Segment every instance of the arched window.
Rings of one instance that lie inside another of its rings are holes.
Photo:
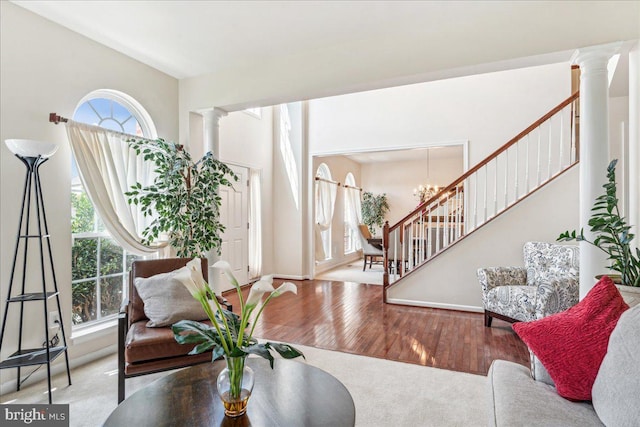
[[[360,204],[360,189],[356,187],[355,178],[351,172],[346,174],[343,196],[344,194],[344,210],[343,214],[344,224],[344,253],[347,254],[354,252],[359,249],[359,242],[357,234],[357,229],[358,225],[361,221]]]
[[[316,261],[323,261],[331,258],[331,229],[337,189],[337,183],[333,182],[329,168],[325,163],[319,165],[316,174],[315,188],[316,248]]]
[[[72,320],[74,325],[84,325],[112,318],[118,313],[123,297],[126,293],[127,272],[135,256],[129,254],[110,236],[88,197],[80,179],[75,159],[72,162],[71,199],[72,264]],[[90,93],[81,99],[73,115],[75,121],[95,125],[116,131],[149,138],[157,138],[156,128],[146,110],[135,100],[124,93],[113,90],[102,89]]]

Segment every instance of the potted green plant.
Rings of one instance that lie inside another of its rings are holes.
[[[375,227],[381,228],[384,223],[384,219],[389,210],[389,205],[387,199],[386,193],[375,195],[370,192],[363,192],[363,199],[361,205],[361,210],[363,223],[368,227],[372,235],[375,235]]]
[[[592,242],[583,235],[583,228],[578,234],[575,230],[563,232],[556,240],[561,241],[584,241],[597,247],[606,253],[611,262],[610,269],[619,273],[621,285],[636,287],[640,287],[640,249],[630,247],[634,236],[630,231],[631,226],[627,225],[625,218],[620,213],[616,191],[615,167],[618,159],[613,159],[607,169],[607,183],[602,186],[606,192],[597,198],[592,209],[592,215],[588,222],[591,231],[596,237]]]
[[[127,193],[129,203],[139,205],[144,216],[155,215],[155,219],[142,231],[143,243],[150,244],[158,240],[163,233],[168,234],[170,245],[176,249],[177,257],[203,257],[207,251],[215,249],[220,254],[221,239],[220,234],[226,229],[220,221],[221,198],[218,194],[219,186],[231,186],[238,178],[229,167],[215,158],[211,152],[206,153],[200,160],[194,162],[189,152],[181,145],[160,139],[151,142],[144,140],[129,140],[131,148],[146,161],[151,161],[155,166],[155,177],[151,185],[144,186],[140,183],[135,183]]]

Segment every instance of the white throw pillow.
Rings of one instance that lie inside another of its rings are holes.
[[[592,400],[595,411],[602,422],[608,427],[637,426],[640,421],[640,332],[640,304],[629,309],[623,313],[611,335],[608,345],[608,349],[599,370],[592,389]]]
[[[148,278],[135,278],[134,283],[139,295],[144,303],[144,309],[145,315],[149,318],[148,327],[160,327],[169,326],[181,320],[194,320],[198,321],[208,319],[207,315],[199,302],[193,298],[185,286],[173,277],[180,269],[171,272],[155,275]]]

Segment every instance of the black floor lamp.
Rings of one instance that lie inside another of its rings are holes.
[[[19,329],[17,350],[0,363],[0,369],[17,368],[17,391],[22,384],[21,375],[21,367],[47,365],[47,372],[49,404],[52,404],[51,381],[51,363],[64,352],[69,386],[71,382],[66,340],[53,259],[51,242],[44,204],[39,169],[58,149],[55,144],[23,139],[10,139],[5,141],[6,145],[26,167],[26,172],[18,230],[0,336],[0,349],[3,345],[8,317],[9,307],[19,307]],[[25,304],[30,304],[36,301],[42,301],[43,307],[45,340],[41,348],[23,348],[23,339]],[[32,292],[37,287],[37,278],[31,278],[27,281],[29,258],[29,242],[34,241],[39,256],[40,266],[41,292]],[[50,337],[49,300],[55,298],[61,336],[61,343],[57,335]],[[16,269],[20,251],[22,254],[22,263],[16,275]],[[19,284],[19,288],[14,292],[14,284]],[[36,227],[31,227],[34,219]],[[47,276],[47,264],[50,269]],[[44,261],[48,257],[48,264]],[[21,274],[21,281],[17,276]]]

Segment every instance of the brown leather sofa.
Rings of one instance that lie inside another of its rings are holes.
[[[180,345],[175,341],[173,333],[170,327],[149,328],[145,325],[149,321],[144,312],[144,304],[134,285],[134,278],[139,277],[145,278],[158,274],[172,271],[186,265],[190,258],[171,258],[155,260],[138,260],[133,262],[129,278],[129,299],[124,302],[118,318],[118,404],[125,399],[125,379],[132,377],[183,367],[205,362],[211,361],[211,352],[194,355],[187,354],[194,346]],[[204,280],[208,279],[207,259],[202,259],[202,269]],[[219,302],[229,310],[233,309],[224,298],[218,297]]]

